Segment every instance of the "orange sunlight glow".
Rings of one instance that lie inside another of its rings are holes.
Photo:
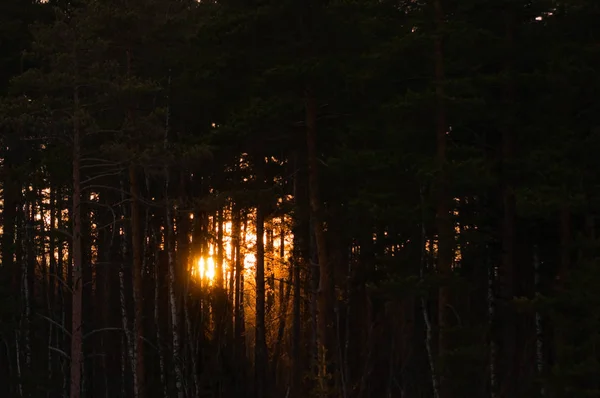
[[[270,241],[267,232],[269,228],[265,228],[264,240],[265,244],[265,260],[276,277],[283,277],[286,269],[286,260],[291,253],[293,242],[293,236],[291,232],[286,226],[291,220],[287,219],[283,222],[280,218],[276,218],[269,222],[272,232]],[[198,282],[213,285],[219,272],[217,255],[216,242],[212,241],[207,245],[208,253],[201,257],[196,257],[190,265],[190,271],[192,278]],[[256,232],[252,220],[254,214],[252,214],[240,231],[240,261],[242,265],[244,274],[254,274],[256,263]],[[222,271],[224,287],[233,288],[228,284],[232,279],[232,272],[234,272],[233,243],[233,230],[231,220],[226,220],[223,224],[223,258]],[[281,238],[282,230],[285,237]]]
[[[195,272],[197,276],[201,279],[207,279],[211,284],[215,277],[215,265],[214,261],[212,257],[208,257],[207,259],[202,258],[198,259],[198,260]]]

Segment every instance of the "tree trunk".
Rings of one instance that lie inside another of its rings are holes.
[[[232,247],[234,254],[235,282],[234,305],[234,318],[235,322],[234,327],[234,354],[236,366],[236,370],[239,374],[244,371],[245,352],[243,342],[244,337],[242,333],[243,328],[242,305],[242,293],[243,287],[242,283],[243,263],[241,257],[240,237],[241,231],[241,215],[238,206],[234,204],[232,214]],[[240,375],[238,386],[241,391],[245,382],[245,378]]]
[[[139,211],[139,196],[138,178],[135,166],[132,164],[129,168],[130,191],[131,199],[131,233],[133,264],[132,272],[133,292],[133,296],[135,312],[134,319],[134,331],[133,348],[135,357],[130,359],[135,360],[134,395],[135,398],[146,398],[145,389],[144,345],[143,338],[144,333],[143,322],[144,311],[143,298],[142,252],[141,246],[142,242],[141,232],[140,229],[141,223]]]
[[[506,21],[506,41],[505,70],[507,77],[504,96],[505,103],[506,121],[502,129],[502,144],[501,153],[502,157],[501,186],[503,206],[502,233],[502,255],[498,278],[499,286],[500,304],[498,313],[501,330],[501,351],[500,383],[499,388],[504,396],[510,397],[516,395],[515,374],[517,364],[516,347],[516,316],[512,303],[515,292],[514,280],[515,264],[515,198],[512,187],[509,169],[514,153],[514,140],[512,114],[512,108],[514,104],[514,84],[512,76],[513,21],[512,11],[507,10],[505,15]]]
[[[181,367],[179,329],[179,324],[176,291],[176,272],[175,255],[172,212],[171,205],[166,194],[166,231],[165,246],[167,251],[168,257],[169,299],[171,316],[172,336],[172,346],[173,362],[175,377],[175,381],[178,398],[183,398],[184,394],[183,387],[183,377]],[[167,180],[166,184],[167,190],[169,178],[167,173]]]
[[[124,391],[127,391],[127,382],[126,363],[129,362],[132,379],[134,394],[137,389],[138,382],[137,378],[135,350],[135,340],[134,331],[130,328],[129,324],[128,307],[126,291],[125,266],[124,264],[128,257],[129,251],[127,240],[129,233],[125,225],[122,228],[122,236],[120,236],[121,252],[121,262],[119,270],[119,293],[121,316],[121,323],[125,336],[123,341],[122,364],[122,378]],[[127,210],[125,206],[125,182],[122,180],[120,181],[121,189],[122,213],[124,218],[127,216]]]
[[[420,304],[425,326],[425,347],[430,371],[431,383],[433,394],[433,398],[440,398],[440,391],[439,382],[434,355],[433,338],[433,329],[427,303],[427,298],[422,296],[420,300]],[[421,243],[420,248],[421,252],[419,274],[421,282],[424,282],[425,273],[429,256],[433,255],[432,252],[428,253],[426,227],[426,212],[423,191],[421,187],[420,198],[420,204],[422,209],[421,224]]]
[[[293,269],[293,314],[292,337],[292,391],[294,396],[301,396],[302,375],[303,369],[301,313],[301,294],[302,283],[301,264],[308,264],[308,254],[309,230],[307,221],[308,217],[308,205],[306,185],[306,170],[304,166],[306,161],[306,157],[303,151],[300,155],[297,151],[294,156],[295,174],[293,188],[293,195],[295,208],[294,212],[293,227],[293,255],[291,260]],[[297,148],[302,148],[303,138]]]
[[[497,384],[496,364],[497,358],[497,347],[496,342],[492,333],[495,316],[495,297],[494,290],[496,277],[495,272],[495,268],[488,257],[487,272],[487,301],[488,319],[489,341],[489,355],[488,359],[489,365],[489,384],[490,398],[496,398]],[[486,253],[489,250],[486,246]]]
[[[72,169],[73,195],[72,203],[73,211],[73,221],[72,252],[73,257],[72,280],[72,294],[71,365],[70,398],[80,398],[81,394],[81,380],[83,357],[82,312],[82,300],[83,292],[82,269],[81,212],[80,160],[81,156],[80,148],[81,130],[79,118],[79,91],[77,87],[74,89],[73,150],[73,171]]]
[[[159,365],[160,381],[162,389],[162,398],[168,398],[165,370],[165,361],[163,349],[163,344],[161,334],[160,300],[160,285],[159,281],[161,280],[160,265],[161,261],[159,259],[159,234],[155,227],[152,230],[152,237],[151,241],[154,244],[155,250],[154,281],[154,320],[155,324],[157,348],[159,359]]]
[[[436,225],[438,237],[438,247],[437,270],[442,284],[438,293],[438,355],[442,361],[450,348],[447,337],[450,293],[447,284],[447,280],[451,276],[453,259],[453,228],[450,213],[450,201],[446,169],[446,162],[447,124],[446,118],[445,91],[444,87],[445,81],[444,59],[442,37],[444,25],[444,17],[442,5],[442,0],[434,0],[434,7],[435,31],[434,39],[435,84],[436,94],[436,133],[438,174],[437,188]],[[443,370],[439,375],[439,392],[441,398],[447,398],[449,394]]]
[[[321,396],[327,396],[329,388],[327,381],[330,377],[334,351],[331,346],[333,339],[333,279],[331,267],[328,257],[324,224],[322,217],[322,207],[319,189],[316,122],[317,116],[317,103],[311,88],[306,90],[306,123],[308,166],[308,177],[310,214],[316,245],[319,274],[319,282],[317,294],[318,310],[318,331],[317,340],[319,376],[319,382],[321,386]]]
[[[3,191],[2,228],[2,264],[5,269],[9,270],[12,282],[12,292],[16,294],[19,290],[20,280],[20,270],[14,268],[15,246],[15,230],[17,219],[17,209],[19,205],[20,185],[16,178],[17,175],[13,163],[16,162],[15,155],[19,149],[11,145],[7,149],[4,156],[3,173],[4,180],[2,185]]]
[[[265,323],[265,275],[264,230],[264,209],[260,198],[256,213],[256,273],[255,277],[256,291],[256,325],[255,348],[255,397],[260,398],[266,396],[267,391],[266,386],[266,373],[267,355]],[[263,162],[263,159],[259,159],[258,162]]]

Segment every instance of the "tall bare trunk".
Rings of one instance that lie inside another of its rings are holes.
[[[259,198],[256,215],[256,273],[255,277],[256,291],[256,324],[255,347],[255,397],[259,398],[266,396],[266,375],[267,353],[265,323],[265,273],[264,220],[265,216],[263,206]],[[257,161],[264,162],[263,158]]]
[[[445,91],[444,87],[445,81],[444,58],[442,36],[444,25],[444,15],[442,5],[442,0],[434,0],[434,7],[435,31],[434,38],[435,84],[436,92],[436,134],[438,171],[437,190],[436,224],[438,236],[438,247],[437,270],[442,282],[438,295],[438,355],[442,360],[449,350],[449,346],[447,338],[450,293],[446,283],[451,274],[453,258],[453,228],[450,213],[450,201],[446,169],[447,124],[446,117]],[[449,393],[443,371],[439,376],[439,392],[441,398],[447,398]]]
[[[3,233],[1,238],[2,246],[2,265],[10,272],[12,283],[12,291],[16,294],[19,290],[19,282],[20,270],[14,268],[15,246],[15,231],[17,219],[17,208],[19,204],[20,189],[20,185],[16,178],[17,174],[15,168],[17,159],[14,158],[18,155],[16,146],[10,145],[4,154],[3,175],[3,182],[2,186],[3,190],[2,229]]]
[[[427,304],[427,299],[423,295],[420,300],[421,309],[425,326],[425,347],[426,349],[432,384],[433,396],[435,398],[439,398],[439,383],[433,349],[433,330]],[[420,273],[420,280],[423,284],[425,276],[425,271],[427,267],[428,259],[427,238],[425,221],[426,219],[426,214],[423,189],[421,187],[420,198],[420,204],[422,209],[421,224],[421,253],[419,273]]]
[[[180,344],[179,333],[179,318],[177,305],[176,288],[176,270],[173,225],[173,217],[171,205],[169,201],[167,192],[169,183],[168,168],[166,168],[166,185],[165,189],[166,205],[166,242],[165,246],[167,251],[168,257],[169,299],[171,316],[172,336],[172,347],[173,363],[175,375],[175,381],[178,398],[183,398],[184,394],[183,385],[183,377],[181,369]]]
[[[169,196],[170,172],[169,167],[166,163],[164,168],[165,184],[164,196],[165,202],[165,212],[166,226],[165,246],[168,257],[168,275],[169,281],[168,286],[171,317],[172,337],[172,350],[176,389],[178,398],[183,398],[184,394],[183,377],[181,366],[180,348],[179,327],[179,318],[176,293],[176,273],[175,246],[173,222],[173,211]],[[169,104],[170,106],[169,97],[167,97],[167,101],[168,105],[166,117],[164,140],[164,147],[165,151],[169,149],[170,111]],[[168,84],[169,90],[171,83],[171,75],[169,70]]]
[[[232,212],[232,242],[233,258],[235,274],[234,313],[235,325],[234,324],[235,354],[236,363],[241,363],[241,359],[243,358],[241,350],[242,346],[241,340],[243,339],[242,332],[242,308],[241,295],[243,287],[241,283],[242,279],[243,266],[241,256],[240,238],[241,230],[241,216],[240,211],[237,205],[234,205]]]
[[[189,257],[189,238],[191,225],[188,212],[181,211],[177,220],[177,240],[179,271],[179,278],[185,287],[183,294],[183,312],[186,331],[186,338],[183,342],[187,345],[189,357],[191,364],[191,377],[193,382],[190,387],[193,388],[191,395],[197,397],[200,393],[200,388],[197,369],[196,348],[198,340],[193,337],[188,300],[190,285],[190,270],[188,269]],[[187,176],[185,171],[180,172],[180,198],[187,199]]]
[[[501,305],[498,312],[499,320],[501,327],[501,353],[500,382],[499,389],[508,396],[516,395],[515,374],[517,364],[516,347],[516,316],[512,303],[515,292],[514,281],[515,263],[515,217],[516,205],[509,170],[514,152],[513,113],[511,108],[514,104],[514,91],[512,54],[514,29],[514,18],[511,10],[505,10],[506,26],[506,39],[505,70],[507,77],[504,96],[505,104],[506,122],[502,129],[502,144],[501,153],[502,157],[501,186],[503,206],[502,233],[502,258],[498,277]]]
[[[24,215],[25,231],[25,239],[22,243],[25,247],[25,258],[21,260],[21,297],[23,301],[23,312],[20,319],[20,326],[23,345],[22,349],[25,360],[24,367],[26,372],[31,371],[31,346],[30,339],[31,301],[33,276],[35,261],[33,228],[34,210],[34,203],[26,199],[26,210]],[[26,197],[29,196],[29,187],[26,190]]]
[[[21,358],[20,342],[19,344],[20,338],[20,333],[18,329],[15,329],[15,349],[16,365],[16,369],[18,381],[17,389],[19,398],[24,396],[23,392],[22,373],[21,362]]]
[[[236,383],[236,389],[239,395],[245,390],[246,380],[246,376],[245,372],[246,368],[246,356],[244,342],[245,337],[243,334],[244,327],[242,294],[243,296],[243,260],[241,254],[241,219],[242,215],[240,206],[234,203],[232,209],[232,272],[235,272],[234,282],[233,309],[234,317],[233,334],[234,350],[233,354],[234,368],[236,375],[235,379]]]
[[[142,249],[141,248],[142,243],[141,230],[140,232],[141,223],[139,209],[139,192],[137,172],[135,167],[132,163],[129,168],[129,175],[131,202],[131,235],[133,262],[132,274],[134,309],[134,333],[133,344],[134,358],[130,358],[135,361],[134,394],[134,398],[146,398],[144,378],[145,370],[144,366],[143,319],[144,310],[143,301]]]
[[[316,244],[319,274],[319,282],[317,295],[318,307],[318,334],[317,339],[319,378],[321,396],[327,396],[329,388],[327,380],[330,374],[334,351],[331,346],[333,339],[333,281],[332,268],[328,258],[327,248],[319,186],[316,121],[317,117],[317,103],[311,88],[307,88],[306,93],[306,130],[308,165],[308,176],[310,215]]]
[[[544,353],[542,316],[538,309],[535,313],[536,341],[536,361],[538,377],[542,379],[544,372]],[[533,257],[535,293],[537,295],[540,291],[540,262],[538,254],[537,244],[533,249]],[[540,396],[542,397],[546,396],[543,384],[540,388]]]
[[[223,210],[221,207],[217,212],[216,218],[213,218],[216,231],[216,246],[215,279],[215,308],[214,313],[215,331],[219,354],[218,361],[219,367],[222,364],[223,348],[225,341],[224,337],[226,312],[226,302],[227,298],[223,268],[224,260],[224,247],[223,243],[224,233],[224,227]]]
[[[81,129],[79,117],[80,108],[79,97],[79,89],[75,86],[73,98],[74,102],[73,133],[73,168],[72,172],[73,194],[72,204],[73,210],[73,229],[72,244],[73,248],[72,253],[73,257],[72,280],[72,297],[71,360],[71,367],[70,398],[79,398],[81,394],[81,379],[83,360],[82,312],[83,283],[82,274],[81,207],[80,165],[81,151],[80,145],[81,135]]]
[[[159,264],[160,264],[158,252],[159,248],[159,236],[157,231],[153,228],[152,232],[153,239],[152,239],[156,252],[155,256],[154,275],[153,274],[154,282],[154,318],[156,334],[157,347],[159,359],[159,365],[160,379],[162,390],[162,398],[168,398],[165,371],[165,362],[162,344],[161,330],[160,305],[160,286],[159,282],[162,276],[159,272]]]
[[[495,268],[492,262],[488,260],[488,274],[487,276],[488,280],[487,293],[488,315],[489,343],[489,384],[490,398],[496,398],[497,380],[496,370],[497,350],[496,342],[492,334],[493,324],[495,317],[495,301],[494,288],[496,276],[495,273]],[[486,252],[489,250],[487,247]]]
[[[57,272],[57,267],[55,255],[56,248],[54,236],[49,232],[49,259],[48,282],[48,316],[55,320],[56,310],[56,285],[58,278],[56,274]],[[52,324],[49,325],[48,338],[48,365],[47,369],[48,375],[48,382],[52,382],[53,376],[54,364],[52,351],[49,347],[53,347],[54,328]],[[56,194],[55,189],[51,186],[49,202],[50,221],[49,230],[50,232],[55,229],[56,217]],[[48,397],[50,396],[50,392],[48,392]]]
[[[304,195],[299,196],[306,191],[302,189],[305,185],[301,183],[301,177],[305,175],[300,169],[299,164],[305,157],[295,154],[294,159],[295,166],[294,193],[295,214],[293,228],[294,243],[293,246],[294,254],[292,257],[293,279],[293,313],[292,336],[292,388],[293,396],[298,396],[302,380],[301,347],[301,274],[300,270],[302,261],[306,262],[307,250],[300,250],[307,245],[307,238],[303,232],[306,228],[302,228],[303,224],[307,217],[303,217],[300,210],[305,202]]]
[[[119,270],[119,292],[121,315],[121,322],[125,337],[123,341],[122,360],[122,375],[123,389],[125,389],[127,384],[126,369],[126,364],[129,363],[132,376],[134,395],[137,388],[138,381],[137,378],[137,364],[135,358],[135,339],[134,332],[129,325],[128,309],[126,291],[124,260],[128,258],[128,246],[127,242],[128,232],[124,226],[122,231],[123,235],[120,240],[121,246],[121,251],[122,259]],[[123,180],[121,180],[121,200],[125,204],[125,189]],[[124,217],[127,214],[125,206],[123,204],[122,209]]]

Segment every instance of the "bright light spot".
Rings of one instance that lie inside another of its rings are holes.
[[[197,269],[197,275],[202,279],[206,279],[210,283],[214,282],[215,274],[215,266],[214,261],[212,257],[208,257],[207,259],[201,258],[198,260]]]

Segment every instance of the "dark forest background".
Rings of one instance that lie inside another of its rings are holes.
[[[600,276],[598,228],[600,205],[600,72],[600,3],[596,0],[280,0],[48,0],[3,0],[0,5],[0,174],[2,193],[0,291],[0,395],[8,397],[175,397],[488,398],[600,397]],[[198,262],[205,264],[215,263],[214,275],[199,275]]]

